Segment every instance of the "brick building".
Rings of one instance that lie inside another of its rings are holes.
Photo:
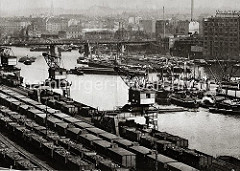
[[[240,54],[240,35],[239,37],[240,31],[240,12],[233,12],[235,11],[225,12],[217,11],[216,15],[215,16],[203,19],[203,23],[204,51],[204,56],[211,58],[217,57],[221,59],[235,59],[239,58]]]

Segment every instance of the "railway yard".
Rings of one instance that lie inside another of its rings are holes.
[[[1,161],[4,161],[5,166],[10,166],[16,169],[39,170],[50,170],[54,169],[61,170],[92,170],[96,169],[105,170],[179,170],[185,171],[200,170],[223,170],[227,168],[238,167],[198,151],[188,149],[188,140],[167,133],[154,130],[124,126],[119,127],[121,137],[98,128],[93,125],[62,112],[35,101],[24,95],[22,90],[18,92],[9,87],[0,86],[0,100],[1,106],[0,110],[1,142]]]

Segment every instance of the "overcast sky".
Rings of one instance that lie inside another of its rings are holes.
[[[29,8],[50,8],[52,1],[54,5],[54,8],[77,9],[87,9],[92,6],[96,5],[107,6],[114,8],[121,7],[125,7],[140,8],[138,9],[145,8],[150,8],[157,9],[163,6],[171,12],[171,8],[179,7],[179,9],[183,9],[190,8],[191,0],[5,0],[0,0],[0,9],[6,11],[10,11],[23,10]],[[195,8],[208,8],[216,10],[219,9],[233,9],[240,10],[240,5],[239,0],[195,0],[194,4]]]

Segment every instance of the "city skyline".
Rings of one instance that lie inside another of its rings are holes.
[[[81,10],[86,10],[93,6],[101,6],[116,9],[124,8],[128,9],[151,10],[151,9],[155,10],[160,9],[164,6],[166,10],[166,13],[190,13],[191,4],[191,0],[130,0],[132,1],[124,0],[119,1],[115,0],[90,0],[86,1],[82,0],[37,0],[39,1],[31,0],[0,0],[0,14],[11,15],[16,15],[33,14],[37,11],[30,11],[33,9],[40,9],[42,8],[46,9],[50,9],[52,2],[55,9],[73,10],[81,13]],[[219,9],[222,10],[236,10],[240,9],[240,5],[237,0],[231,0],[231,2],[223,0],[211,0],[213,1],[204,0],[198,1],[194,0],[194,5],[195,11],[199,12],[211,12]],[[88,11],[91,12],[93,11]]]

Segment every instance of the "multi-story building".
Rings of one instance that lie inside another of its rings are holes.
[[[141,17],[137,16],[138,17],[132,16],[128,18],[128,24],[139,24],[139,23],[141,19]]]
[[[200,23],[197,21],[193,21],[189,22],[189,32],[192,34],[199,34],[200,32]]]
[[[83,29],[83,38],[86,40],[93,40],[97,41],[102,40],[112,40],[114,37],[114,32],[113,30],[105,29]]]
[[[170,20],[157,20],[156,23],[156,37],[157,39],[165,37],[168,37],[176,35],[188,35],[189,31],[189,21],[185,21],[179,20],[180,21]]]
[[[203,19],[203,25],[204,47],[204,56],[211,58],[215,58],[217,57],[221,59],[233,59],[239,58],[240,54],[240,35],[239,37],[240,31],[240,12],[225,12],[217,11],[216,15],[215,16]]]
[[[179,20],[181,21],[178,21],[174,24],[176,24],[175,28],[176,27],[175,33],[173,34],[180,35],[188,35],[190,30],[190,23],[192,23],[187,20],[183,21],[184,20]]]
[[[33,36],[36,37],[34,36],[40,37],[42,33],[43,34],[46,33],[47,29],[46,31],[46,18],[36,17],[38,18],[32,18],[31,20],[31,24],[30,31],[28,28],[28,32],[29,36]]]
[[[66,31],[68,27],[68,23],[69,19],[61,18],[49,18],[47,21],[46,25],[46,29],[49,33],[54,34],[58,34],[59,31]]]
[[[78,20],[74,19],[70,19],[68,22],[68,27],[69,27],[73,25],[77,25],[81,22]]]
[[[79,25],[72,25],[67,29],[66,33],[66,37],[67,39],[71,39],[82,38],[82,27]]]
[[[152,37],[155,35],[156,28],[155,26],[156,22],[153,20],[140,20],[139,23],[141,27],[142,27],[144,32],[151,38]]]
[[[0,27],[1,31],[7,35],[16,35],[20,33],[22,29],[26,28],[30,23],[31,22],[27,19],[23,18],[3,18],[5,19],[1,19],[0,23]]]
[[[171,55],[176,56],[184,57],[192,59],[197,58],[202,58],[203,52],[202,48],[203,46],[203,42],[202,37],[200,37],[196,35],[197,36],[180,37],[172,38],[175,39],[171,41],[173,41],[173,45],[170,48]]]

